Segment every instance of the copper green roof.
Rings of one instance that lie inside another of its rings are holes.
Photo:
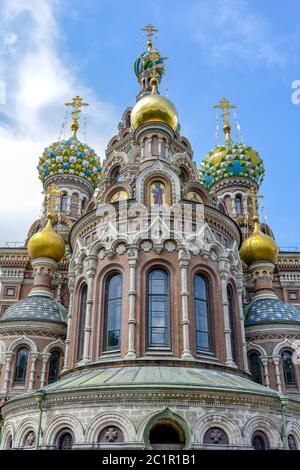
[[[67,376],[55,383],[44,388],[45,392],[58,392],[85,391],[96,389],[129,388],[127,389],[146,388],[169,388],[219,390],[227,391],[244,392],[273,396],[278,396],[277,392],[238,375],[218,370],[191,368],[179,366],[140,366],[124,366],[108,368],[102,368],[99,366],[96,370],[80,371]]]

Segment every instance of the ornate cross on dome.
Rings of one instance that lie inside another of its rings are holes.
[[[221,115],[223,120],[223,129],[226,136],[226,140],[230,140],[230,133],[231,127],[229,121],[230,109],[235,109],[238,107],[237,106],[230,104],[229,100],[225,98],[222,98],[219,103],[218,105],[214,105],[213,108],[218,109],[222,109],[223,111]]]
[[[152,41],[154,34],[155,33],[159,31],[159,30],[154,27],[153,25],[149,24],[147,25],[141,29],[141,30],[145,32],[147,37],[147,44],[148,50],[151,50],[152,48]]]
[[[48,186],[48,187],[43,193],[46,197],[44,204],[44,205],[47,209],[47,213],[50,217],[54,218],[54,212],[59,212],[60,206],[60,199],[63,193],[58,190],[57,186],[54,183]],[[58,206],[58,211],[57,209]]]
[[[71,106],[73,107],[72,116],[73,120],[71,125],[71,129],[73,133],[72,136],[76,138],[76,133],[79,127],[78,120],[79,120],[79,116],[82,107],[87,107],[89,104],[82,101],[82,98],[78,95],[77,95],[73,98],[72,102],[66,102],[65,105],[67,106]]]
[[[219,103],[218,105],[214,105],[213,107],[218,109],[222,109],[223,111],[222,116],[224,124],[229,124],[229,117],[230,113],[229,109],[235,109],[238,107],[235,105],[230,104],[229,100],[225,98],[222,98]]]

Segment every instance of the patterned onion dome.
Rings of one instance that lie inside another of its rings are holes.
[[[16,320],[27,320],[29,321],[34,320],[61,323],[66,324],[68,311],[63,305],[50,298],[42,296],[30,296],[15,303],[5,310],[1,318],[0,322]]]
[[[102,169],[99,158],[91,147],[79,141],[76,136],[73,136],[67,140],[62,140],[55,142],[45,149],[42,156],[39,159],[38,171],[41,181],[44,182],[51,176],[61,174],[69,174],[81,177],[87,180],[92,184],[94,188],[96,187],[102,174]]]
[[[271,323],[296,323],[300,324],[300,311],[293,306],[289,304],[276,299],[258,299],[248,306],[245,310],[245,325],[248,326],[260,324]]]
[[[56,233],[53,229],[52,224],[52,215],[48,213],[48,221],[44,229],[39,231],[33,235],[30,239],[28,243],[27,249],[31,260],[42,257],[47,257],[52,259],[58,262],[63,258],[65,251],[65,246],[64,241],[60,234]]]
[[[134,63],[134,71],[136,76],[139,77],[139,75],[148,70],[152,70],[154,66],[156,71],[160,76],[162,76],[164,69],[164,63],[162,58],[160,58],[159,53],[157,53],[157,57],[154,64],[153,58],[150,57],[149,51],[145,51],[145,52],[139,55],[136,59]]]
[[[201,162],[200,169],[200,181],[208,188],[219,181],[229,177],[247,177],[255,181],[259,186],[262,181],[264,176],[264,167],[263,162],[258,153],[251,147],[242,143],[235,143],[230,139],[216,147],[206,155],[205,159]]]

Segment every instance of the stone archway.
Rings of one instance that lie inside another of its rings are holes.
[[[144,432],[144,441],[147,449],[162,449],[166,450],[171,449],[180,449],[189,448],[191,444],[191,434],[184,420],[178,415],[172,412],[167,408],[166,410],[151,417],[146,426]]]

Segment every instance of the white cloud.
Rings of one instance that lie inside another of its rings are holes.
[[[41,197],[42,186],[38,179],[36,167],[40,155],[45,147],[58,138],[64,115],[64,103],[78,93],[90,102],[88,135],[90,144],[102,157],[106,142],[110,136],[117,121],[113,108],[109,103],[101,102],[92,92],[80,82],[80,78],[67,66],[63,63],[58,50],[62,45],[60,33],[54,15],[56,3],[50,0],[4,0],[1,5],[2,23],[0,33],[3,43],[6,47],[1,59],[6,85],[6,105],[0,107],[0,123],[1,174],[0,197],[1,202],[0,217],[0,245],[7,240],[23,241],[31,224],[38,215],[41,207],[42,195]]]
[[[280,37],[269,21],[260,12],[253,10],[253,4],[246,0],[202,0],[195,3],[186,16],[186,23],[193,34],[201,49],[203,54],[207,60],[220,64],[231,63],[237,58],[237,63],[241,66],[246,63],[251,64],[259,62],[268,65],[284,66],[287,58],[286,51],[289,38]]]

